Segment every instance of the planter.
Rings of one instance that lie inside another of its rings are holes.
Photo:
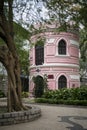
[[[41,115],[41,109],[35,106],[32,106],[31,109],[24,111],[13,112],[7,113],[1,113],[0,116],[0,126],[9,125],[21,123],[32,121],[40,117]]]

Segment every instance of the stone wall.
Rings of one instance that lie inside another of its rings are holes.
[[[0,114],[0,126],[9,125],[21,123],[32,121],[40,117],[41,115],[41,111],[38,107],[34,107],[34,105],[32,108],[26,111],[22,111],[16,112],[6,113]]]

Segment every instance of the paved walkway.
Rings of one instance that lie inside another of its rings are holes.
[[[84,108],[68,106],[52,105],[35,105],[40,107],[42,111],[42,116],[37,120],[31,122],[19,124],[7,126],[0,126],[0,130],[87,130],[87,107],[85,108],[84,106]]]

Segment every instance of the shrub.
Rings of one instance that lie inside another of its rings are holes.
[[[45,98],[50,99],[62,100],[60,99],[67,100],[87,100],[87,87],[82,87],[84,88],[80,87],[82,88],[77,88],[63,89],[57,90],[53,91],[55,90],[50,90],[44,93],[45,94],[41,97]]]
[[[44,103],[55,104],[59,104],[72,105],[76,105],[87,106],[87,100],[66,100],[60,99],[62,100],[50,99],[42,98],[39,98],[35,99],[35,102],[40,103]]]
[[[29,96],[29,92],[24,92],[23,90],[22,94],[22,98],[28,98]]]
[[[45,92],[44,93],[42,97],[43,98],[48,98],[46,99],[52,98],[53,94],[53,92],[54,91],[50,90]]]
[[[79,88],[78,95],[78,99],[81,100],[87,100],[87,87],[83,87],[85,88]]]
[[[68,100],[66,99],[71,98],[70,89],[61,89],[60,92],[61,92],[62,98],[60,99]]]
[[[50,90],[44,93],[44,96],[43,94],[42,98],[36,100],[36,102],[43,103],[58,104],[64,104],[68,105],[66,104],[71,105],[83,105],[87,106],[87,87],[79,87],[81,88],[76,88],[64,89],[66,88],[62,89],[53,91],[54,90]]]
[[[36,97],[35,102],[40,103],[47,103],[48,101],[48,99],[44,98],[37,98]]]

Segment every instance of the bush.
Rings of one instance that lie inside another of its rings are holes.
[[[64,89],[66,88],[62,89],[53,91],[54,90],[50,90],[44,93],[44,96],[43,94],[42,98],[36,100],[36,102],[43,103],[59,104],[63,104],[76,105],[86,105],[87,107],[87,87],[81,87],[79,88],[74,88],[66,89],[68,88]]]
[[[51,97],[55,94],[52,94],[56,91],[54,91],[48,90],[50,91],[46,91],[42,97],[43,98],[47,98],[48,99],[53,98]]]
[[[66,88],[67,89],[54,90],[56,91],[50,90],[44,93],[45,94],[41,97],[45,98],[50,99],[62,100],[60,99],[67,100],[87,100],[87,87],[82,87],[84,88],[80,87],[82,88],[74,88],[68,89]]]
[[[78,99],[81,100],[87,100],[87,87],[83,87],[85,88],[79,88],[78,95]]]
[[[29,92],[24,92],[23,90],[22,94],[22,98],[28,98],[29,96]]]
[[[5,95],[3,91],[1,89],[0,92],[0,98],[6,97],[5,96]]]
[[[55,104],[59,104],[72,105],[76,105],[87,106],[87,100],[66,100],[60,99],[62,100],[50,99],[42,98],[39,98],[35,99],[35,102],[38,103],[42,103]]]
[[[60,92],[62,96],[61,95],[62,98],[60,99],[68,100],[66,99],[71,98],[70,89],[61,89]]]
[[[35,102],[40,103],[47,103],[48,101],[48,99],[44,98],[37,98],[36,97]]]

